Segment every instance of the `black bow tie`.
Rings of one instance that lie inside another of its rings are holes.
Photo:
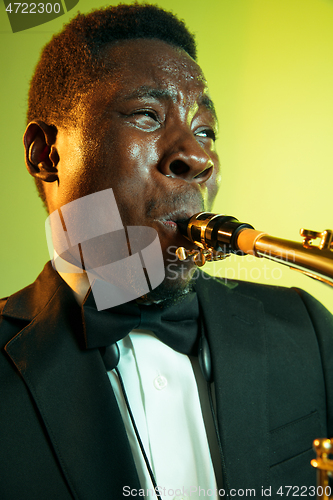
[[[191,292],[180,302],[165,308],[158,304],[147,305],[139,304],[133,301],[106,310],[98,311],[92,293],[89,293],[82,306],[82,311],[86,348],[101,348],[114,344],[124,337],[134,329],[146,329],[152,331],[161,341],[177,351],[186,354],[196,355],[198,350],[199,326],[199,307],[196,292]]]

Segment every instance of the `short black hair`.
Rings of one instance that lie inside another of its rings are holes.
[[[80,13],[67,24],[59,34],[54,35],[51,40],[43,49],[30,84],[28,103],[27,119],[28,123],[34,120],[40,119],[51,125],[64,122],[74,104],[79,93],[88,89],[90,83],[99,78],[103,72],[102,55],[107,45],[117,41],[142,38],[151,39],[156,38],[184,50],[196,61],[196,43],[193,35],[189,31],[182,20],[178,19],[175,15],[162,9],[155,5],[134,3],[130,5],[122,4],[95,10],[87,14]],[[36,184],[39,194],[46,206],[46,203],[42,181],[36,178]]]

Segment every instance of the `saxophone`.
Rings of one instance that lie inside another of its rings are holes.
[[[183,261],[192,255],[197,266],[202,266],[208,261],[225,259],[231,254],[243,255],[247,254],[269,259],[299,270],[305,274],[329,285],[333,286],[333,230],[327,230],[320,232],[305,229],[301,229],[300,233],[303,238],[303,243],[286,240],[271,236],[264,232],[255,230],[251,225],[239,221],[231,216],[219,215],[206,212],[202,212],[192,216],[188,221],[178,221],[177,224],[181,233],[190,241],[198,247],[193,250],[188,250],[183,247],[176,248],[176,256]],[[315,240],[320,240],[315,244]]]
[[[247,254],[270,259],[298,270],[309,276],[333,287],[333,230],[325,230],[320,232],[304,229],[299,230],[304,242],[296,242],[270,236],[266,233],[255,230],[251,225],[242,222],[231,216],[202,212],[192,216],[188,221],[177,221],[180,232],[198,248],[191,250],[181,247],[177,248],[176,254],[180,261],[192,256],[196,265],[203,266],[206,261],[214,261],[224,259],[231,254],[243,255]],[[313,447],[317,454],[316,459],[311,460],[311,465],[317,469],[317,500],[333,500],[333,490],[328,483],[333,476],[333,460],[329,458],[333,453],[333,439],[323,439],[313,441]]]

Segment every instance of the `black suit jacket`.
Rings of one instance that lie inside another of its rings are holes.
[[[139,490],[140,486],[126,434],[114,395],[98,349],[88,350],[83,349],[81,311],[69,288],[48,263],[34,284],[3,301],[0,329],[1,354],[0,359],[0,499],[5,500],[65,500],[73,498],[83,500],[118,500],[124,497],[123,486]],[[333,317],[314,299],[303,291],[238,282],[224,282],[199,272],[196,286],[212,355],[218,420],[224,456],[224,483],[230,488],[257,489],[256,496],[260,496],[262,487],[271,488],[271,498],[282,498],[276,493],[280,486],[308,487],[315,484],[315,474],[310,465],[312,439],[333,434]]]

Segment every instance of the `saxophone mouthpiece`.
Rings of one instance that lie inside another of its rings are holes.
[[[177,225],[182,235],[187,236],[187,232],[188,224],[190,219],[182,220],[177,221]]]

